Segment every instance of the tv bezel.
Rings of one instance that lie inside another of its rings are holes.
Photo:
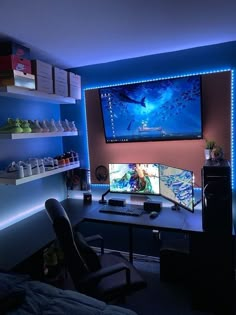
[[[203,116],[202,93],[202,75],[200,74],[194,74],[192,75],[185,75],[174,77],[160,78],[140,81],[138,82],[130,82],[105,86],[98,88],[98,89],[100,108],[102,118],[103,132],[106,144],[123,143],[148,142],[171,141],[198,140],[203,139]],[[105,124],[103,108],[102,101],[101,92],[103,89],[120,87],[125,86],[142,84],[151,82],[160,81],[175,80],[185,78],[189,78],[191,77],[198,77],[200,82],[200,118],[201,126],[200,135],[198,136],[191,135],[175,136],[176,135],[171,136],[167,136],[159,137],[159,136],[147,138],[141,137],[134,138],[130,139],[126,139],[123,137],[117,138],[114,140],[108,139],[106,132],[106,128]]]
[[[191,179],[192,177],[192,209],[182,204],[182,203],[172,199],[167,196],[162,194],[161,191],[161,173],[160,169],[159,169],[160,191],[160,195],[167,200],[175,204],[172,207],[173,210],[178,210],[178,207],[183,208],[187,210],[192,213],[194,213],[194,205],[195,207],[194,198],[194,172],[190,170],[183,168],[179,167],[175,167],[170,165],[159,163],[159,167],[162,166],[170,167],[174,169],[185,171],[187,171],[191,173],[192,174]]]

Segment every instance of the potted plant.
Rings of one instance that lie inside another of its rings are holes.
[[[215,148],[216,144],[217,143],[213,140],[210,140],[206,139],[205,152],[205,158],[206,160],[210,160],[211,158],[211,153],[214,148]]]

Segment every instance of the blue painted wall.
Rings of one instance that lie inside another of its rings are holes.
[[[44,203],[46,199],[53,196],[63,200],[65,196],[65,189],[63,176],[59,174],[17,186],[8,185],[0,185],[0,198],[1,202],[0,221],[0,230],[8,225],[18,221],[37,211],[44,209]],[[47,138],[28,139],[10,140],[0,139],[0,170],[5,170],[9,164],[13,161],[17,162],[26,160],[29,158],[34,158],[53,157],[63,152],[63,141],[61,137]],[[4,97],[0,97],[1,106],[0,107],[0,126],[4,125],[8,118],[16,119],[17,118],[22,119],[41,120],[45,119],[49,120],[53,118],[57,121],[60,117],[60,105],[56,104],[46,103],[38,101]]]

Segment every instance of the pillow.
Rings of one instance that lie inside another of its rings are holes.
[[[74,239],[77,247],[88,268],[91,272],[99,270],[101,267],[100,261],[99,258],[96,253],[88,244],[84,238],[83,235],[78,232],[77,231],[74,235]]]

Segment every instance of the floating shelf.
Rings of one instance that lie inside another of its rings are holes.
[[[0,140],[5,140],[3,139],[9,140],[28,139],[38,138],[55,137],[73,136],[77,136],[79,132],[75,131],[71,132],[67,131],[69,132],[54,132],[36,133],[16,133],[10,134],[0,133]]]
[[[80,163],[79,162],[72,165],[67,166],[63,167],[48,171],[46,171],[43,173],[38,174],[29,176],[22,178],[11,178],[1,177],[2,176],[4,176],[4,172],[0,173],[0,184],[7,185],[18,185],[23,184],[36,180],[46,177],[61,173],[66,171],[74,169],[80,167]]]
[[[51,94],[44,93],[36,90],[30,90],[25,88],[13,86],[8,86],[4,87],[0,87],[0,96],[12,97],[14,98],[23,99],[36,100],[47,103],[66,104],[75,104],[76,102],[77,101],[73,98],[69,97],[64,97],[59,95]]]

